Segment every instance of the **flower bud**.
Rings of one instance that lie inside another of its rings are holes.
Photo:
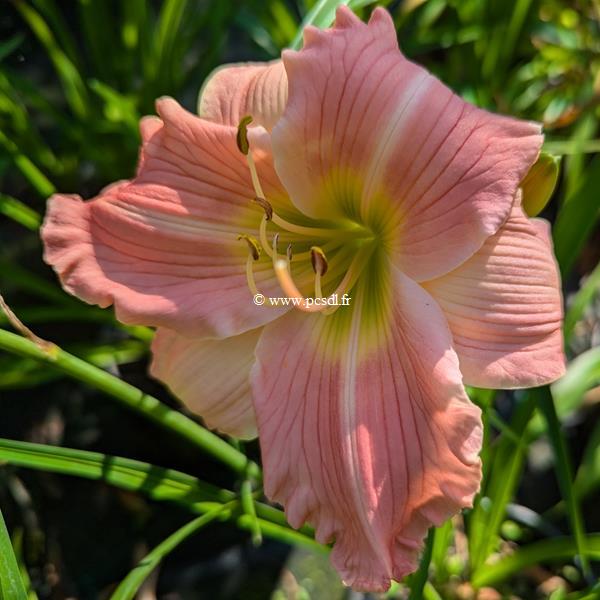
[[[529,217],[533,217],[537,215],[544,209],[551,197],[557,182],[559,171],[559,158],[545,152],[542,152],[536,162],[531,168],[521,183],[522,193],[522,205],[525,212]]]

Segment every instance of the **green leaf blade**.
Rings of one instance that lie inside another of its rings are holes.
[[[28,600],[28,595],[22,580],[19,567],[12,545],[8,531],[1,510],[0,513],[0,600]]]

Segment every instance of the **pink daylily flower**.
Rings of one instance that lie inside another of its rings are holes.
[[[117,183],[89,202],[67,194],[51,197],[42,233],[46,260],[55,268],[65,288],[89,303],[113,307],[122,322],[157,326],[152,372],[213,428],[240,437],[260,436],[267,497],[284,505],[290,525],[314,524],[319,542],[335,541],[331,559],[345,582],[356,589],[382,591],[414,569],[426,530],[471,504],[480,484],[481,416],[465,392],[464,384],[493,388],[527,387],[552,382],[564,372],[560,283],[546,222],[524,216],[518,186],[537,157],[543,140],[538,124],[492,114],[464,102],[433,76],[401,55],[391,17],[377,8],[367,25],[342,6],[331,30],[306,29],[304,49],[284,52],[281,62],[230,66],[217,72],[203,88],[197,118],[169,98],[157,101],[158,116],[141,122],[143,142],[137,174],[131,181]],[[351,304],[334,310],[304,310],[254,305],[249,288],[270,297],[349,293]],[[248,130],[248,158],[237,149],[238,124],[246,114],[255,119]],[[291,263],[280,250],[290,244],[293,254]]]

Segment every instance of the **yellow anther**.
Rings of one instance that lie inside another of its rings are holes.
[[[241,234],[236,238],[239,240],[244,240],[247,244],[249,251],[249,253],[255,261],[259,259],[260,253],[260,247],[258,241],[252,236],[245,234]]]
[[[268,221],[272,220],[273,214],[273,209],[271,205],[265,198],[260,197],[256,197],[252,200],[263,208],[266,217]]]
[[[289,243],[286,250],[287,258],[290,263],[292,260],[293,254],[292,249],[292,245],[293,244]]]
[[[313,269],[316,274],[320,276],[325,275],[328,269],[328,262],[326,258],[325,254],[321,248],[316,246],[312,246],[310,250],[311,254],[311,262]]]
[[[253,120],[252,116],[246,115],[240,120],[237,131],[236,140],[238,148],[244,155],[248,155],[249,151],[248,130],[247,132],[248,126]]]

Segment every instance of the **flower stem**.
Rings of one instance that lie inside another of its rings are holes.
[[[161,426],[174,432],[191,442],[229,467],[239,474],[260,477],[260,469],[255,463],[249,462],[245,455],[234,448],[221,438],[207,430],[183,414],[170,408],[152,396],[145,394],[141,390],[55,346],[48,350],[25,338],[7,331],[0,329],[0,349],[36,360],[46,364],[107,394],[125,406]]]

